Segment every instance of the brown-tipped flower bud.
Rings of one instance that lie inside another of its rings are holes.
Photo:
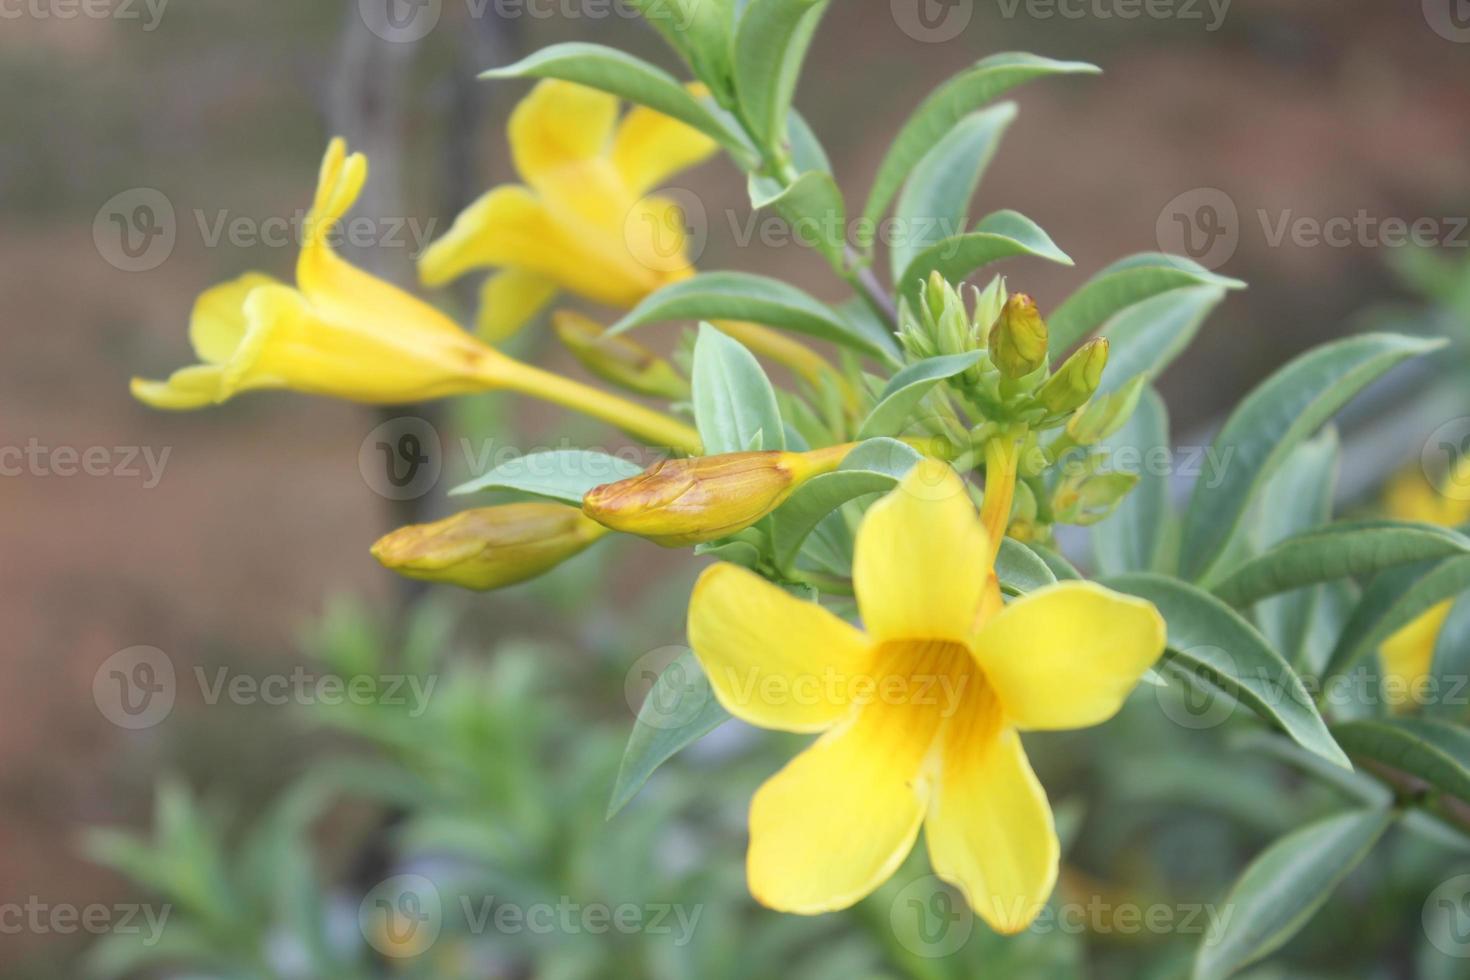
[[[1048,330],[1032,298],[1023,292],[1010,296],[991,330],[989,344],[991,359],[1004,377],[1011,379],[1024,377],[1035,371],[1045,363],[1048,347]]]
[[[528,502],[468,510],[433,523],[405,526],[385,536],[373,545],[371,553],[386,567],[406,577],[456,585],[475,590],[491,590],[537,577],[580,552],[608,531],[572,506],[548,502]]]
[[[689,394],[689,384],[668,361],[632,339],[620,335],[607,336],[603,327],[590,318],[574,311],[560,310],[552,314],[553,329],[563,344],[589,372],[616,385],[641,394],[673,400],[686,398]]]
[[[850,447],[842,446],[805,453],[773,451],[746,452],[662,461],[636,477],[594,488],[583,497],[583,511],[608,528],[645,537],[667,547],[680,547],[719,539],[749,527],[781,505],[804,480],[835,468]]]
[[[1108,357],[1109,345],[1107,339],[1097,338],[1086,343],[1067,359],[1063,364],[1042,386],[1037,393],[1037,398],[1053,416],[1068,414],[1086,403],[1099,386]]]

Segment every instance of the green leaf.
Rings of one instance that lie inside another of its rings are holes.
[[[1470,557],[1462,555],[1441,560],[1424,572],[1414,566],[1391,569],[1377,578],[1368,588],[1328,660],[1327,674],[1337,674],[1348,669],[1403,627],[1433,607],[1470,589]]]
[[[1046,318],[1050,334],[1049,349],[1054,362],[1068,349],[1099,330],[1110,318],[1136,304],[1174,290],[1205,285],[1226,289],[1244,288],[1243,282],[1216,274],[1186,258],[1158,253],[1143,253],[1120,260],[1101,271],[1074,293]]]
[[[1083,576],[1064,556],[1048,547],[1037,544],[1030,544],[1029,549],[1044,561],[1058,581],[1064,581],[1068,580],[1079,581],[1083,580]]]
[[[1080,62],[1064,62],[1021,53],[1004,53],[988,57],[947,81],[927,97],[911,115],[891,145],[880,166],[863,212],[863,226],[875,227],[904,181],[928,152],[963,118],[1008,90],[1035,78],[1059,74],[1100,72],[1096,66]]]
[[[561,79],[595,88],[646,106],[687,124],[716,140],[747,166],[753,166],[754,155],[746,140],[722,123],[672,76],[652,64],[607,46],[581,42],[565,42],[546,47],[513,64],[483,72],[479,77],[490,79],[529,77]]]
[[[860,426],[857,438],[866,439],[878,436],[893,436],[902,432],[916,410],[931,390],[942,381],[960,374],[976,364],[984,354],[980,350],[965,353],[929,358],[909,365],[893,376],[878,397],[877,403]]]
[[[871,494],[890,491],[921,457],[913,448],[894,439],[876,438],[865,441],[848,453],[837,470],[811,479],[801,486],[772,516],[772,534],[776,564],[782,568],[789,568],[805,541],[821,521],[848,502]]]
[[[741,112],[759,142],[769,147],[787,131],[786,122],[806,52],[818,23],[827,8],[827,0],[749,0],[737,24],[734,46],[734,79]]]
[[[1436,642],[1431,665],[1431,676],[1453,684],[1462,682],[1470,673],[1470,596],[1464,596],[1456,601],[1441,628]],[[1445,696],[1423,707],[1427,713],[1459,718],[1464,715],[1463,697]]]
[[[961,121],[925,154],[906,181],[896,207],[893,226],[896,230],[890,249],[890,268],[895,283],[903,282],[903,273],[921,251],[945,239],[961,235],[967,226],[970,201],[1006,130],[1017,114],[1016,104],[1007,102],[972,114]]]
[[[590,450],[558,450],[529,454],[508,460],[481,476],[453,488],[448,494],[456,496],[492,489],[509,489],[567,502],[579,506],[584,495],[596,486],[629,478],[643,472],[644,467],[625,459]]]
[[[1388,568],[1428,560],[1436,560],[1470,552],[1470,538],[1448,529],[1428,524],[1388,521],[1342,522],[1287,538],[1230,573],[1211,590],[1224,601],[1236,607],[1248,606],[1264,597],[1340,578],[1371,575]]]
[[[759,450],[784,450],[784,430],[773,387],[754,355],[741,344],[706,323],[701,323],[694,350],[691,378],[695,422],[707,455]]]
[[[917,301],[919,292],[932,272],[937,271],[949,282],[961,282],[983,266],[999,260],[1019,256],[1033,256],[1069,266],[1073,264],[1069,256],[1058,248],[1045,231],[1029,219],[1013,211],[999,211],[983,219],[973,232],[944,240],[921,251],[909,265],[896,285],[899,292],[912,303]]]
[[[657,768],[674,755],[728,720],[730,716],[716,699],[703,671],[692,652],[685,652],[659,674],[640,709],[617,775],[607,814],[610,819],[631,800]]]
[[[1185,350],[1197,334],[1208,316],[1226,295],[1226,291],[1218,286],[1198,286],[1171,291],[1144,301],[1124,310],[1107,323],[1103,332],[1110,344],[1108,363],[1097,394],[1109,394],[1141,373],[1154,380]]]
[[[1430,786],[1470,803],[1470,732],[1461,726],[1439,721],[1411,718],[1393,720],[1379,719],[1355,721],[1333,727],[1333,734],[1344,750],[1351,754],[1378,762],[1422,780]]]
[[[1391,334],[1364,334],[1318,347],[1291,361],[1254,390],[1230,417],[1211,447],[1215,459],[1225,461],[1220,480],[1197,482],[1185,518],[1182,546],[1185,576],[1195,580],[1205,579],[1227,551],[1259,489],[1296,445],[1325,423],[1363,388],[1403,360],[1440,348],[1444,342]]]
[[[1091,536],[1095,565],[1102,575],[1154,570],[1159,559],[1166,525],[1173,517],[1169,494],[1168,466],[1157,465],[1171,458],[1168,414],[1163,400],[1153,388],[1144,391],[1133,415],[1122,429],[1101,444],[1107,456],[1123,472],[1136,472],[1140,482],[1108,518],[1093,526]]]
[[[753,174],[747,180],[752,206],[757,209],[774,208],[791,226],[797,241],[822,253],[839,272],[844,267],[846,243],[845,234],[847,225],[845,203],[840,189],[831,175],[821,171],[808,171],[784,189],[776,181]]]
[[[1280,948],[1310,920],[1346,876],[1365,858],[1394,819],[1394,811],[1374,809],[1343,813],[1309,825],[1275,842],[1249,865],[1224,902],[1224,908],[1234,910],[1221,934],[1208,933],[1196,956],[1192,980],[1222,980]]]
[[[1206,690],[1220,690],[1273,723],[1304,748],[1346,769],[1351,765],[1331,737],[1312,700],[1294,670],[1247,621],[1215,597],[1187,583],[1160,575],[1136,573],[1104,579],[1105,586],[1151,601],[1163,615],[1168,627],[1167,661],[1191,678],[1202,682]]]
[[[731,76],[730,51],[734,29],[734,0],[629,0],[642,16],[686,62],[697,77],[706,83],[713,90],[733,95],[733,80]]]
[[[892,335],[873,324],[853,318],[846,318],[803,291],[778,279],[738,272],[703,273],[665,287],[651,294],[607,331],[614,335],[644,324],[683,319],[724,319],[747,320],[828,340],[891,362],[897,357],[897,345]]]
[[[1057,577],[1044,559],[1024,543],[1008,537],[1002,539],[995,566],[997,576],[1004,590],[1011,595],[1024,594],[1057,583]]]

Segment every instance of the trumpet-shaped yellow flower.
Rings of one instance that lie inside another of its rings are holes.
[[[367,176],[367,160],[360,154],[349,155],[342,139],[333,139],[325,156],[297,267],[297,286],[292,288],[264,274],[251,273],[207,291],[197,300],[190,323],[190,340],[202,363],[178,370],[166,381],[132,380],[133,396],[156,408],[181,410],[206,407],[251,389],[282,388],[370,403],[400,404],[484,390],[506,389],[551,401],[606,421],[650,442],[690,453],[701,450],[698,435],[691,427],[658,412],[509,358],[473,337],[432,306],[343,260],[330,248],[330,232],[359,197]]]
[[[737,566],[722,563],[707,570],[696,585],[689,612],[689,639],[721,704],[738,718],[767,729],[822,733],[815,743],[762,786],[752,801],[747,872],[752,894],[766,906],[800,914],[846,908],[873,891],[901,865],[923,826],[934,871],[960,888],[975,911],[1002,933],[1020,932],[1036,917],[1056,882],[1059,848],[1049,804],[1021,746],[1018,731],[1082,728],[1108,720],[1165,647],[1164,623],[1153,605],[1075,580],[1047,587],[1002,607],[992,576],[988,537],[959,477],[945,464],[926,460],[864,517],[855,543],[854,580],[863,631]]]
[[[548,502],[525,502],[465,511],[434,523],[404,526],[375,542],[370,552],[385,566],[409,578],[452,584],[475,590],[495,589],[535,578],[585,549],[609,531],[571,506]]]
[[[686,252],[686,218],[678,202],[647,192],[668,177],[707,158],[717,148],[713,140],[690,127],[645,107],[635,107],[619,120],[619,100],[604,92],[558,80],[543,80],[514,110],[508,128],[514,164],[525,184],[495,187],[459,215],[447,234],[427,248],[420,261],[421,280],[428,286],[442,285],[475,269],[498,268],[483,286],[478,326],[481,336],[493,341],[511,335],[541,310],[562,290],[618,308],[629,308],[651,292],[693,274]]]

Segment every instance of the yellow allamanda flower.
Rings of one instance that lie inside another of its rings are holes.
[[[1068,729],[1099,724],[1112,716],[1165,646],[1165,625],[1153,605],[1080,581],[1058,583],[1003,606],[992,575],[993,545],[959,477],[943,463],[924,461],[866,514],[857,534],[853,571],[863,630],[735,565],[717,564],[702,574],[690,602],[689,639],[721,704],[735,716],[763,728],[822,735],[756,792],[750,811],[749,886],[756,899],[776,910],[812,914],[848,907],[870,893],[901,865],[923,827],[935,872],[961,889],[972,908],[999,932],[1018,933],[1038,915],[1057,879],[1059,847],[1050,806],[1021,746],[1018,731]]]
[[[368,175],[367,160],[360,154],[348,154],[344,140],[333,139],[324,158],[314,202],[307,218],[294,288],[261,273],[250,273],[204,292],[195,304],[189,327],[190,341],[202,363],[175,371],[167,381],[132,380],[134,397],[156,408],[179,410],[207,407],[253,389],[287,389],[369,403],[397,404],[493,389],[512,390],[578,410],[654,443],[697,453],[701,444],[694,429],[661,413],[509,358],[473,337],[431,305],[343,260],[330,246],[331,233],[359,197]]]
[[[511,116],[508,133],[514,164],[525,184],[494,187],[457,217],[449,232],[424,251],[419,268],[425,286],[440,286],[476,269],[497,268],[483,286],[477,329],[491,342],[513,334],[548,304],[560,289],[616,308],[629,308],[653,291],[694,274],[687,253],[686,221],[678,202],[647,192],[670,176],[707,158],[717,149],[715,142],[691,127],[645,107],[635,106],[619,121],[619,100],[606,92],[558,80],[543,80],[519,103]]]
[[[1420,690],[1430,676],[1440,633],[1454,605],[1454,599],[1437,604],[1390,636],[1380,647],[1379,654],[1383,667],[1385,686],[1397,709],[1408,710],[1415,704],[1414,692]],[[1386,511],[1395,519],[1455,527],[1470,521],[1470,456],[1458,461],[1439,488],[1430,484],[1418,466],[1403,471],[1392,480],[1385,492]]]

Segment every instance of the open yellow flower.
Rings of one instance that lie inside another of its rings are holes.
[[[749,887],[759,902],[778,910],[810,914],[848,907],[873,891],[901,865],[923,827],[936,873],[959,887],[974,910],[1001,933],[1020,932],[1039,914],[1056,881],[1059,847],[1048,801],[1026,758],[1017,731],[1082,728],[1110,719],[1165,645],[1164,622],[1151,604],[1088,583],[1064,581],[1003,606],[993,579],[988,536],[959,477],[944,463],[924,461],[864,517],[855,542],[854,583],[865,632],[737,566],[722,563],[707,570],[696,585],[689,612],[689,641],[723,707],[760,728],[823,734],[756,793],[750,811]]]
[[[525,184],[496,186],[458,216],[448,233],[430,246],[419,260],[424,285],[439,286],[479,268],[498,268],[484,283],[477,327],[480,335],[494,342],[515,332],[549,303],[560,289],[616,308],[630,307],[658,288],[693,275],[686,251],[686,220],[678,202],[647,192],[670,176],[705,159],[717,149],[715,142],[691,127],[645,107],[635,106],[619,121],[619,99],[602,91],[558,80],[543,80],[516,106],[509,124],[509,140],[515,166]]]
[[[342,139],[333,139],[324,158],[313,206],[307,217],[295,288],[258,272],[207,290],[197,301],[190,321],[190,340],[202,363],[178,370],[166,381],[132,379],[133,396],[158,409],[186,410],[218,404],[245,390],[287,389],[369,403],[400,404],[478,391],[507,389],[564,406],[602,420],[653,443],[693,454],[701,450],[694,428],[644,406],[514,360],[476,339],[431,305],[343,260],[330,246],[333,230],[359,197],[367,176],[367,160],[360,154],[349,154]]]

